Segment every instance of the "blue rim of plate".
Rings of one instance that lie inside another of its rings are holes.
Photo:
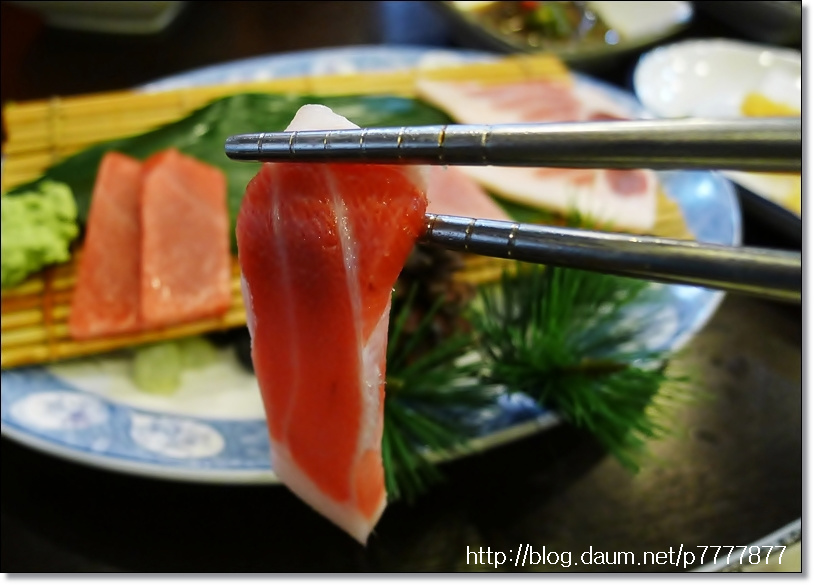
[[[111,470],[164,479],[212,483],[277,483],[269,462],[265,419],[225,419],[164,413],[126,405],[75,386],[71,381],[59,378],[43,366],[2,371],[1,434],[30,447],[72,461]],[[355,46],[266,56],[206,67],[156,81],[139,88],[144,91],[164,91],[188,86],[339,73],[380,71],[411,67],[429,60],[443,63],[496,59],[497,55],[474,51],[454,51],[420,47]],[[671,171],[658,173],[666,192],[679,203],[691,230],[700,241],[729,245],[741,244],[741,218],[736,194],[730,182],[718,173],[703,171]],[[721,292],[686,286],[654,284],[655,307],[634,307],[630,319],[649,322],[642,334],[651,349],[677,351],[709,320],[725,295]],[[470,443],[472,453],[518,439],[560,423],[555,413],[540,408],[529,397],[514,394],[500,397],[496,404],[477,414],[478,436]],[[640,116],[649,116],[630,93],[577,73],[577,83],[590,85]],[[653,309],[661,311],[661,319],[650,319]]]

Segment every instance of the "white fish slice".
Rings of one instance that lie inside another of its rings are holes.
[[[609,176],[606,170],[595,169],[574,174],[568,169],[553,169],[544,175],[535,169],[487,166],[470,167],[462,166],[461,170],[492,191],[507,199],[531,206],[562,213],[574,212],[604,224],[639,232],[648,232],[655,225],[658,182],[654,172],[643,170],[625,170]],[[515,124],[628,118],[628,113],[599,93],[559,80],[536,80],[496,85],[470,81],[459,82],[420,80],[417,85],[421,97],[446,112],[458,122],[465,124]],[[611,178],[624,173],[632,176],[621,183],[637,186],[633,192],[620,189]]]

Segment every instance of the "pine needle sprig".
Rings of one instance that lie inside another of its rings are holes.
[[[669,376],[662,364],[666,355],[646,349],[640,337],[643,323],[656,316],[647,314],[634,323],[624,317],[631,303],[647,306],[648,285],[642,281],[569,269],[522,265],[515,271],[505,273],[497,285],[483,288],[470,316],[485,363],[482,375],[485,382],[504,385],[510,392],[524,392],[558,413],[571,423],[590,432],[627,467],[635,469],[647,439],[663,435],[668,431],[656,415],[661,404],[673,396],[668,392],[661,401],[655,401],[661,389],[677,381]]]
[[[474,429],[465,422],[468,414],[494,402],[495,391],[477,380],[478,364],[467,359],[474,349],[472,333],[462,329],[437,341],[433,328],[435,320],[444,303],[441,297],[428,309],[413,328],[406,326],[417,314],[415,296],[417,287],[413,286],[393,314],[387,353],[388,370],[386,383],[385,420],[382,447],[386,486],[390,499],[404,498],[411,501],[443,476],[430,458],[455,449],[463,449],[467,440],[473,436]]]
[[[628,469],[637,470],[649,440],[670,434],[669,417],[678,401],[686,399],[686,381],[666,372],[666,353],[649,350],[645,344],[646,330],[654,324],[661,303],[649,298],[653,289],[644,281],[570,269],[520,264],[506,271],[496,284],[482,285],[475,300],[463,311],[463,319],[450,329],[449,315],[459,309],[442,295],[428,308],[426,291],[416,282],[394,297],[387,357],[388,370],[383,447],[386,485],[391,498],[412,500],[443,477],[436,462],[446,454],[464,450],[477,429],[468,423],[484,408],[493,407],[500,392],[523,392],[593,436]]]

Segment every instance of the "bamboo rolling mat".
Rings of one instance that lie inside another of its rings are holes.
[[[493,83],[519,81],[542,77],[569,79],[569,72],[559,60],[546,56],[514,56],[496,62],[430,69],[407,69],[395,72],[296,78],[239,84],[191,88],[159,93],[115,92],[22,103],[9,103],[4,108],[8,139],[4,147],[3,191],[36,178],[49,166],[90,145],[111,139],[140,134],[177,120],[218,98],[245,92],[292,93],[317,95],[382,94],[416,97],[416,83],[419,79],[470,80]],[[231,308],[222,316],[141,333],[88,341],[77,341],[70,337],[67,325],[79,251],[69,263],[47,269],[14,288],[2,291],[2,368],[34,364],[99,353],[150,342],[167,340],[245,325],[246,316],[241,297],[237,261],[233,260]],[[691,238],[677,204],[661,193],[658,202],[657,222],[653,234],[666,237]],[[469,260],[458,278],[470,282],[482,282],[495,278],[506,265],[505,261],[475,257]]]

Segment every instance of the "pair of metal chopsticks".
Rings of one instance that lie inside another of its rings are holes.
[[[762,119],[711,120],[699,119],[614,121],[503,125],[457,125],[344,130],[283,132],[237,135],[226,139],[226,155],[237,160],[288,162],[351,162],[373,164],[411,164],[537,166],[575,168],[723,169],[774,172],[801,172],[802,162],[802,135],[800,118],[770,118]],[[427,214],[427,230],[420,241],[459,251],[545,264],[572,267],[666,282],[701,286],[780,300],[801,302],[802,264],[800,253],[745,247],[739,248],[651,237]]]

